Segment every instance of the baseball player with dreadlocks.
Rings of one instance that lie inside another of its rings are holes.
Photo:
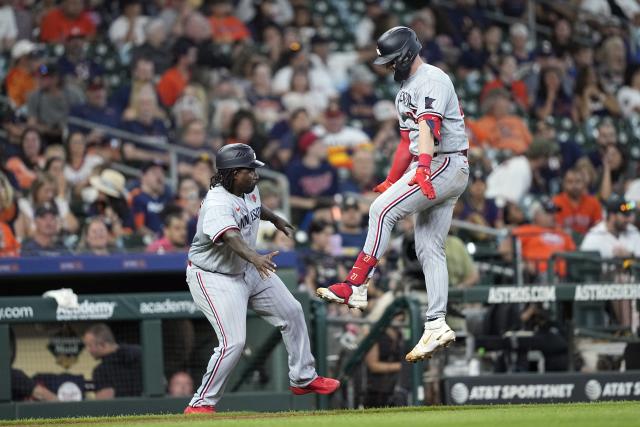
[[[275,273],[276,265],[273,258],[278,252],[261,255],[254,250],[260,219],[272,222],[276,227],[291,238],[294,227],[262,205],[257,185],[259,177],[255,169],[265,165],[257,158],[252,148],[244,144],[230,144],[221,148],[216,156],[218,172],[212,179],[211,186],[201,206],[196,232],[189,253],[187,272],[187,282],[194,301],[213,326],[219,342],[210,360],[201,384],[184,412],[189,413],[213,413],[222,395],[231,371],[240,358],[245,344],[247,307],[251,307],[260,316],[280,329],[288,354],[290,390],[297,395],[310,393],[331,394],[341,385],[338,380],[317,376],[304,316],[300,303],[295,299]]]
[[[371,204],[368,234],[364,247],[344,282],[318,289],[317,293],[322,299],[362,309],[367,306],[367,281],[388,246],[391,232],[398,220],[414,213],[416,253],[423,267],[428,297],[425,328],[421,339],[406,357],[407,361],[414,362],[430,357],[436,350],[449,345],[455,340],[455,335],[445,321],[448,292],[448,276],[445,254],[445,240],[450,226],[455,203],[466,187],[469,173],[467,158],[468,143],[462,112],[450,78],[441,69],[425,63],[419,56],[421,45],[414,31],[406,27],[394,27],[383,34],[377,41],[378,58],[373,63],[386,66],[394,71],[394,79],[402,85],[395,102],[400,124],[401,141],[396,151],[391,169],[386,180],[374,189],[382,194]]]

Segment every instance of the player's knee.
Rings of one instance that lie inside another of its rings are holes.
[[[379,197],[374,200],[370,206],[369,211],[369,216],[370,220],[374,219],[376,220],[380,217],[383,210],[385,206],[385,204],[381,197]]]
[[[304,315],[301,304],[296,300],[295,300],[284,309],[283,316],[283,320],[288,323],[300,321],[301,319],[304,320]]]
[[[444,241],[440,241],[437,239],[416,239],[416,255],[421,258],[423,257],[435,258],[439,258],[441,254],[444,257],[445,251]]]
[[[236,337],[228,340],[224,347],[224,351],[231,357],[237,356],[239,357],[244,349],[245,345],[246,337],[242,336],[243,337]]]

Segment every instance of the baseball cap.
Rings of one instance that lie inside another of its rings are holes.
[[[635,211],[637,206],[635,202],[627,200],[617,195],[613,195],[606,201],[605,206],[607,213],[621,213],[627,215],[631,214]]]
[[[50,64],[41,64],[38,68],[38,75],[43,76],[49,76],[56,75],[58,74],[58,70],[57,65],[53,63],[48,63]]]
[[[560,211],[562,209],[554,203],[550,198],[546,196],[541,197],[532,201],[529,210],[530,214],[529,216],[532,221],[536,214],[540,210],[550,214],[554,214]]]
[[[52,214],[56,216],[58,215],[58,210],[55,204],[51,203],[45,203],[40,205],[35,209],[35,214],[34,212],[35,217],[41,217],[47,214]]]
[[[372,71],[369,70],[366,66],[362,65],[357,65],[352,67],[350,71],[350,77],[352,83],[358,82],[367,83],[371,84],[375,82],[376,78]]]
[[[330,42],[330,39],[321,33],[317,33],[312,36],[310,43],[312,46],[318,44],[326,44]]]
[[[344,114],[339,107],[329,107],[325,112],[325,117],[328,118],[338,118],[343,116]]]
[[[478,167],[477,168],[473,168],[470,175],[471,180],[475,182],[479,180],[486,181],[487,175],[483,169]]]
[[[150,169],[154,167],[159,167],[165,170],[166,170],[166,166],[162,163],[158,161],[150,161],[145,163],[144,163],[141,169],[143,173],[145,173]]]
[[[320,139],[316,134],[311,131],[307,131],[301,136],[298,142],[298,148],[301,154],[305,154],[310,147],[317,141]]]
[[[355,196],[351,195],[345,195],[342,200],[341,206],[342,210],[345,210],[350,208],[359,209],[359,205],[358,200]]]
[[[24,39],[16,42],[13,46],[11,50],[11,56],[13,59],[17,59],[27,55],[29,55],[35,52],[37,48],[35,44],[29,40]]]
[[[100,76],[92,76],[87,83],[87,90],[91,90],[104,89],[106,85],[105,84],[104,79]]]

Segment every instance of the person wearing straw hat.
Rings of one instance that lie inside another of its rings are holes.
[[[112,169],[104,169],[98,176],[92,176],[89,180],[90,186],[83,193],[85,200],[89,201],[90,205],[88,211],[89,216],[102,216],[109,230],[112,238],[117,238],[129,232],[133,229],[133,220],[132,215],[125,198],[126,194],[126,178],[119,172]]]

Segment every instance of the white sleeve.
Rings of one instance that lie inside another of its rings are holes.
[[[1,10],[4,19],[0,20],[2,25],[2,30],[0,34],[2,38],[15,40],[17,37],[17,25],[15,15],[11,7],[6,6],[2,12]]]
[[[208,236],[214,243],[227,231],[234,229],[239,229],[238,225],[233,214],[233,207],[230,205],[208,205],[203,207],[205,211],[202,225],[204,234]]]
[[[281,94],[289,91],[292,73],[292,68],[287,66],[277,71],[273,78],[272,85],[273,92],[277,94]]]
[[[579,249],[582,251],[590,251],[599,252],[601,257],[606,258],[613,258],[612,248],[608,245],[604,244],[603,240],[598,238],[597,232],[589,231],[586,235],[581,244]]]
[[[109,38],[113,44],[120,44],[125,37],[127,32],[128,26],[126,19],[127,18],[119,17],[110,25],[109,30]]]

